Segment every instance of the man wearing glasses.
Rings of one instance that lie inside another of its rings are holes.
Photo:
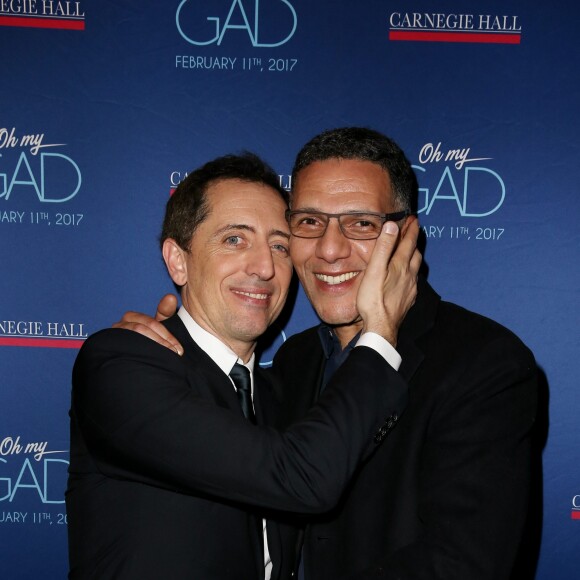
[[[490,320],[441,300],[423,277],[419,278],[417,299],[398,331],[397,350],[403,360],[399,372],[409,385],[411,401],[378,452],[358,470],[337,507],[325,514],[294,523],[301,528],[288,542],[287,552],[297,554],[294,573],[307,580],[370,579],[469,580],[510,578],[526,522],[532,469],[531,435],[536,413],[536,367],[532,354],[511,332]],[[322,324],[289,338],[276,354],[272,371],[288,384],[279,421],[286,425],[300,418],[321,394],[336,369],[352,349],[363,325],[356,307],[356,294],[383,219],[398,220],[403,237],[409,224],[407,217],[415,203],[416,181],[411,167],[400,148],[388,137],[368,129],[351,127],[324,132],[307,143],[297,155],[292,178],[291,211],[286,212],[291,234],[290,253],[295,270]],[[150,336],[157,326],[143,315],[127,314],[123,324]],[[171,312],[174,306],[168,301],[161,303],[158,312]],[[295,360],[310,361],[297,370]],[[165,334],[156,340],[174,340]]]

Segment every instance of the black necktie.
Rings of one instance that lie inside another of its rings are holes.
[[[244,366],[238,363],[236,363],[230,372],[230,375],[236,387],[238,397],[244,416],[254,424],[256,424],[256,419],[253,408],[251,394],[251,379],[249,370]]]

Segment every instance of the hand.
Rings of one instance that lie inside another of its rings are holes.
[[[399,241],[399,229],[396,223],[390,222],[384,224],[382,232],[378,239],[365,272],[357,296],[357,308],[363,320],[363,330],[379,334],[396,347],[399,327],[408,311],[414,303],[417,293],[417,276],[423,258],[416,247],[419,230],[417,218],[412,216],[408,218],[405,234]]]
[[[120,321],[112,325],[115,328],[121,328],[137,332],[174,351],[180,356],[184,353],[182,345],[175,338],[160,322],[167,319],[175,313],[177,309],[177,298],[171,294],[166,294],[160,301],[158,305],[156,314],[154,318],[142,313],[130,311],[126,312]]]

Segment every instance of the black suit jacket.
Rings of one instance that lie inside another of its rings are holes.
[[[382,436],[384,422],[393,413],[400,413],[406,399],[406,385],[392,372],[392,389],[378,388],[378,377],[388,371],[388,365],[371,349],[359,348],[345,365],[344,376],[304,422],[282,434],[270,428],[252,425],[244,419],[231,381],[193,341],[177,315],[165,323],[186,349],[183,358],[136,333],[111,328],[90,337],[79,353],[73,372],[71,419],[71,458],[66,499],[69,522],[70,578],[89,579],[251,580],[263,577],[261,508],[316,512],[332,507],[361,457],[372,453]],[[265,421],[267,413],[276,411],[276,387],[266,384],[257,371],[255,403],[258,417]],[[275,567],[273,578],[280,576],[284,562],[278,554],[276,537],[270,538]],[[371,379],[365,388],[349,388],[363,374]]]
[[[536,368],[532,353],[510,332],[492,321],[441,300],[424,280],[420,280],[418,298],[400,329],[398,348],[403,360],[400,373],[409,383],[409,401],[406,411],[376,454],[359,468],[338,504],[330,513],[312,519],[305,532],[304,552],[306,580],[368,579],[373,578],[416,580],[501,580],[509,577],[524,526],[530,482],[530,434],[536,411]],[[299,374],[305,388],[287,390],[280,420],[283,424],[299,418],[317,396],[325,363],[316,328],[291,337],[277,353],[273,368],[292,384],[298,379],[292,361],[308,359],[307,375]],[[286,546],[289,553],[296,552],[292,545]]]

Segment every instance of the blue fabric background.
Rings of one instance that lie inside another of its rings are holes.
[[[165,201],[185,173],[217,155],[249,148],[269,160],[287,187],[295,153],[305,141],[323,129],[347,125],[371,126],[396,138],[415,167],[421,189],[420,205],[430,283],[447,299],[494,318],[514,330],[533,349],[545,380],[542,424],[550,426],[544,453],[543,539],[537,579],[573,578],[578,567],[580,484],[578,363],[578,235],[580,163],[578,133],[580,59],[576,31],[580,8],[570,1],[532,3],[519,0],[453,2],[348,0],[194,0],[163,2],[52,2],[52,20],[46,2],[15,0],[0,7],[0,415],[0,577],[5,578],[64,578],[66,573],[66,520],[63,498],[66,479],[70,374],[79,340],[118,319],[127,308],[153,312],[159,296],[174,289],[163,267],[157,242]],[[389,29],[402,19],[392,13],[471,14],[473,26],[496,22],[495,33],[517,35],[519,43],[408,41],[389,40]],[[266,363],[284,338],[317,321],[300,291],[284,328],[277,328],[261,359]]]

